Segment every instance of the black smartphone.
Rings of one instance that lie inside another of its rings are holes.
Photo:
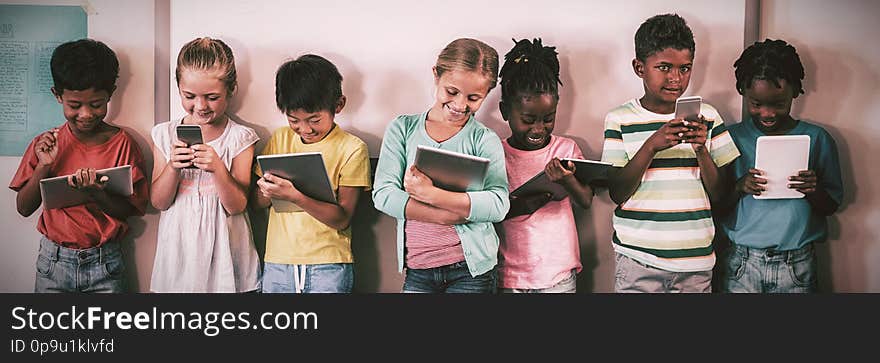
[[[197,144],[204,144],[200,126],[196,125],[178,125],[176,129],[178,139],[186,143],[188,147]],[[190,169],[194,168],[198,168],[196,166],[191,164],[192,165],[185,167]]]
[[[184,142],[189,146],[200,144],[204,143],[200,126],[196,125],[178,125],[176,129],[178,139]]]

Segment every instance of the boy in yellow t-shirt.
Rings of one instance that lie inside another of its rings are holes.
[[[287,180],[271,174],[263,174],[257,164],[254,171],[260,178],[254,193],[255,202],[261,208],[270,207],[272,198],[292,201],[303,210],[296,212],[280,212],[270,208],[262,288],[265,293],[347,293],[352,291],[353,277],[350,222],[360,195],[371,187],[369,157],[366,145],[361,139],[342,130],[334,121],[335,115],[343,109],[346,99],[341,90],[342,77],[335,66],[325,58],[315,55],[305,55],[281,65],[276,74],[276,102],[279,109],[287,116],[289,127],[282,127],[274,132],[261,154],[265,155],[307,152],[321,152],[338,204],[323,202],[304,195]]]

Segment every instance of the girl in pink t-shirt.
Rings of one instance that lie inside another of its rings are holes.
[[[572,200],[583,208],[590,208],[593,192],[592,186],[577,181],[574,175],[575,166],[570,162],[562,163],[561,158],[584,159],[581,150],[573,140],[551,134],[554,128],[558,101],[559,63],[555,47],[543,46],[539,38],[532,41],[525,39],[517,42],[511,51],[505,55],[505,62],[500,72],[502,93],[500,108],[503,117],[509,124],[513,135],[503,142],[511,199],[510,211],[504,221],[499,263],[499,291],[507,292],[575,293],[576,289],[576,275],[581,269],[578,235],[571,206]],[[551,193],[537,193],[515,196],[513,191],[540,172],[544,172],[549,180],[562,186],[567,195],[560,200],[554,200]]]

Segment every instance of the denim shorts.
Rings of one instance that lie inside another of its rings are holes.
[[[265,262],[262,280],[262,293],[351,293],[353,286],[354,269],[351,263],[309,264],[300,265],[290,264],[281,264]]]
[[[423,269],[407,269],[402,292],[407,293],[487,293],[492,294],[496,292],[497,284],[497,273],[496,268],[475,277],[471,276],[467,263],[463,261],[439,267]]]
[[[108,242],[100,246],[86,249],[75,249],[64,247],[42,236],[36,266],[35,293],[57,293],[68,292],[91,293],[120,293],[125,292],[125,281],[124,276],[125,266],[120,246],[117,242]]]
[[[733,244],[726,258],[727,266],[726,276],[724,280],[724,291],[734,293],[809,293],[817,291],[817,267],[815,253],[812,243],[796,250],[780,251],[773,249],[757,249]]]

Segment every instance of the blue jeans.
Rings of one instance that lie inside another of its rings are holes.
[[[569,276],[552,286],[546,288],[536,289],[503,288],[499,289],[499,292],[504,293],[576,293],[577,281],[577,269],[572,269]]]
[[[351,263],[310,264],[308,265],[280,264],[265,262],[262,280],[262,293],[351,293],[353,286],[354,269]]]
[[[711,293],[712,271],[680,272],[666,271],[640,262],[622,254],[616,252],[615,293]]]
[[[36,266],[35,293],[58,293],[69,292],[92,293],[120,293],[125,292],[125,283],[124,276],[125,266],[119,243],[115,242],[108,242],[101,246],[87,249],[74,249],[61,246],[43,236],[40,241],[39,251]]]
[[[409,293],[495,293],[497,286],[497,272],[495,268],[483,274],[472,277],[465,261],[435,268],[421,269],[407,269],[402,292]]]
[[[724,291],[734,293],[810,293],[817,291],[817,268],[815,252],[811,243],[797,250],[781,251],[770,249],[757,249],[733,244],[730,252],[727,257],[727,275],[724,281]]]

